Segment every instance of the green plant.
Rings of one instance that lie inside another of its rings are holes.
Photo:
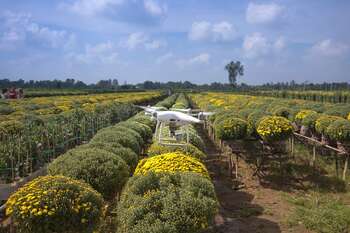
[[[111,128],[113,128],[113,130],[118,130],[118,131],[132,135],[137,141],[140,146],[143,146],[145,143],[141,135],[136,131],[132,129],[125,126],[119,125],[121,124],[117,124]]]
[[[124,147],[121,145],[117,143],[96,142],[95,142],[91,142],[89,143],[78,147],[81,148],[95,148],[104,150],[110,152],[123,159],[129,167],[130,169],[130,173],[134,173],[133,172],[137,165],[138,161],[138,156],[134,151],[129,148]]]
[[[112,128],[113,127],[109,127],[104,129],[100,131],[95,135],[91,141],[94,142],[103,142],[114,143],[118,143],[125,147],[130,148],[136,153],[139,154],[141,150],[140,144],[139,143],[135,137],[135,136],[129,133],[120,131]]]
[[[340,117],[327,115],[322,115],[316,120],[315,127],[316,131],[321,134],[325,135],[328,127],[331,123],[337,120],[342,119]]]
[[[347,118],[349,111],[349,106],[343,105],[335,105],[337,106],[333,106],[329,108],[324,113],[328,115],[339,116],[337,117]]]
[[[200,160],[202,160],[206,158],[206,154],[205,154],[200,150],[196,147],[191,144],[186,144],[185,146],[171,145],[162,145],[155,142],[156,143],[151,144],[147,151],[148,156],[152,157],[158,155],[173,152],[180,152],[186,155],[194,157]]]
[[[326,131],[326,135],[330,138],[337,141],[342,142],[350,142],[350,121],[345,119],[338,119],[330,124],[327,129]]]
[[[302,198],[298,198],[292,201],[296,206],[294,213],[290,217],[288,222],[292,225],[296,225],[302,223],[308,229],[314,231],[318,233],[344,233],[350,231],[350,208],[338,200],[331,198],[322,196],[320,197]]]
[[[204,164],[195,158],[188,156],[178,152],[174,152],[172,153],[168,153],[159,155],[141,160],[137,166],[135,171],[135,175],[144,175],[150,172],[157,172],[155,173],[163,172],[167,172],[171,173],[175,172],[196,173],[200,174],[205,177],[209,178],[209,174]]]
[[[293,127],[290,121],[283,117],[273,116],[269,116],[271,117],[266,117],[262,120],[261,120],[257,129],[258,134],[263,138],[263,140],[272,142],[273,141],[280,141],[284,140],[288,138],[292,135],[293,131]]]
[[[322,115],[318,113],[313,113],[315,112],[311,113],[306,116],[302,119],[301,123],[303,126],[307,126],[309,129],[314,130],[315,130],[315,127],[317,119]]]
[[[51,175],[62,175],[77,179],[83,180],[91,185],[95,189],[108,199],[113,197],[116,192],[119,192],[129,177],[129,168],[125,162],[119,157],[111,153],[104,150],[93,148],[77,148],[69,151],[59,157],[48,166],[48,173]]]
[[[258,136],[257,129],[258,126],[260,122],[264,117],[268,116],[270,116],[263,111],[261,110],[256,110],[250,114],[247,119],[247,131],[248,135],[250,135],[256,137]]]
[[[152,138],[152,129],[147,125],[142,123],[136,122],[138,121],[128,120],[130,121],[125,121],[118,124],[118,125],[129,128],[139,133],[142,137],[145,143],[151,140]]]
[[[295,118],[295,122],[299,124],[302,124],[302,120],[310,114],[314,114],[318,112],[311,110],[302,110],[296,114]]]
[[[272,112],[273,115],[277,116],[286,117],[284,118],[288,119],[292,113],[291,109],[287,107],[281,106],[274,108]]]
[[[196,130],[194,128],[190,128],[189,133],[189,143],[190,143],[202,151],[206,150],[205,149],[205,145],[202,139],[198,134]]]
[[[141,123],[146,125],[149,126],[152,130],[155,129],[156,125],[156,121],[152,120],[149,116],[146,116],[144,112],[142,112],[138,114],[128,120],[128,122],[131,121],[133,121]]]
[[[177,173],[171,174],[153,173],[149,173],[144,176],[136,176],[131,178],[128,182],[122,194],[121,199],[116,212],[118,213],[118,233],[164,233],[166,232],[179,233],[189,232],[194,233],[201,232],[210,225],[217,211],[218,203],[215,195],[215,191],[211,182],[199,175],[193,174],[181,174]]]
[[[8,115],[16,111],[15,110],[15,109],[8,105],[5,105],[1,104],[0,107],[0,115]]]
[[[7,205],[6,214],[11,217],[11,220],[18,232],[29,233],[47,233],[51,232],[60,233],[92,233],[98,224],[102,215],[102,208],[103,200],[100,194],[98,193],[85,183],[77,181],[67,177],[59,176],[44,176],[35,179],[27,184],[11,195],[6,204]]]
[[[242,139],[246,136],[247,132],[247,122],[241,119],[233,117],[228,117],[228,118],[221,120],[219,123],[215,124],[215,132],[217,137],[224,140],[237,139]]]

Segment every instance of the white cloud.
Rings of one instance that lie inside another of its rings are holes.
[[[199,22],[195,22],[193,23],[188,35],[189,39],[194,41],[201,40],[225,41],[227,41],[231,40],[235,38],[236,32],[232,24],[228,22],[224,21],[217,23],[212,24],[212,23],[205,21],[201,21]]]
[[[28,38],[29,38],[43,42],[42,44],[55,48],[61,47],[66,48],[70,47],[74,43],[75,39],[75,35],[64,30],[59,30],[44,26],[40,25],[40,24],[33,21],[31,15],[27,14],[19,13],[7,12],[2,16],[3,20],[4,31],[2,35],[0,35],[0,47],[3,48],[9,47],[10,48],[15,47],[15,43],[24,42]]]
[[[213,25],[213,30],[212,28],[214,40],[218,40],[227,41],[234,39],[236,33],[234,27],[233,29],[233,25],[225,21],[218,23]]]
[[[269,41],[265,36],[260,33],[253,33],[253,34],[246,36],[243,42],[243,51],[246,57],[249,58],[255,58],[259,57],[264,56],[271,53],[271,52],[275,52],[277,53],[281,51],[286,47],[286,43],[284,38],[282,37],[277,38],[275,41]]]
[[[341,56],[345,54],[349,51],[350,47],[349,45],[343,43],[332,41],[334,40],[329,39],[325,39],[325,40],[319,42],[314,45],[311,50],[314,54],[326,56]]]
[[[269,46],[267,40],[262,34],[258,33],[255,33],[251,35],[245,37],[243,44],[243,49],[247,57],[252,58],[262,55],[266,54],[268,52],[269,48]]]
[[[61,5],[63,9],[67,9],[72,12],[81,15],[88,16],[92,16],[102,12],[110,8],[115,6],[120,5],[125,1],[123,0],[77,0],[71,4],[65,4]]]
[[[148,50],[153,50],[162,48],[167,46],[167,42],[164,40],[153,40],[148,37],[145,33],[141,32],[130,33],[129,35],[125,40],[120,42],[120,46],[123,47],[130,49],[143,48],[147,49]]]
[[[273,44],[273,48],[278,51],[279,51],[285,48],[286,46],[286,42],[284,38],[285,37],[279,37]]]
[[[159,49],[160,48],[165,47],[167,46],[167,42],[163,40],[155,40],[145,43],[145,48],[149,50]]]
[[[281,6],[275,3],[265,4],[261,4],[249,3],[246,13],[246,19],[248,23],[257,24],[261,24],[274,22],[278,17],[282,15],[284,9],[283,6]]]
[[[139,45],[144,45],[148,39],[146,35],[144,33],[140,32],[135,32],[137,33],[132,33],[128,36],[127,40],[123,43],[126,48],[131,49],[136,49],[134,48],[141,46]]]
[[[144,0],[144,6],[146,11],[150,14],[154,16],[161,16],[165,14],[167,10],[167,9],[166,5],[161,5],[155,1],[153,0]]]
[[[202,21],[200,22],[194,22],[189,33],[189,39],[194,40],[204,40],[209,38],[211,33],[211,23],[210,23],[206,21]]]
[[[86,63],[86,64],[98,62],[109,64],[115,63],[117,62],[118,54],[115,49],[115,45],[111,42],[104,42],[106,43],[102,43],[94,45],[87,44],[85,47],[85,52],[81,54],[75,54],[73,53],[69,54],[69,57],[80,63]]]
[[[181,59],[176,62],[177,64],[180,68],[184,68],[188,66],[200,64],[208,64],[210,60],[210,54],[206,53],[202,53],[197,56],[187,59]]]
[[[174,57],[173,53],[169,52],[170,53],[167,53],[161,56],[156,59],[156,64],[162,64],[167,61],[173,58]]]

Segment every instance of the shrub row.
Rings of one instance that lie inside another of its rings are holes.
[[[22,121],[14,120],[0,122],[0,169],[2,169],[0,179],[10,182],[13,178],[12,173],[16,176],[23,176],[31,170],[35,170],[70,148],[71,148],[84,141],[90,140],[93,135],[100,129],[122,121],[137,113],[138,108],[129,103],[111,103],[105,106],[96,105],[96,107],[93,111],[81,109],[76,109],[64,113],[48,116],[26,115]]]
[[[90,143],[69,151],[52,162],[48,168],[49,175],[62,175],[77,179],[81,179],[88,183],[99,192],[107,199],[114,197],[117,192],[119,192],[127,180],[130,174],[132,174],[138,162],[138,155],[150,138],[146,138],[152,130],[151,125],[146,125],[137,121],[137,117],[128,120],[101,130],[93,137]]]
[[[349,143],[350,139],[350,122],[347,118],[350,112],[350,106],[345,104],[337,104],[333,105],[313,102],[294,100],[284,100],[271,98],[244,96],[228,94],[218,94],[211,93],[207,94],[197,94],[192,96],[194,101],[202,108],[207,109],[214,109],[218,113],[210,117],[217,136],[221,139],[243,139],[246,137],[254,137],[261,138],[265,140],[283,140],[292,134],[291,122],[293,124],[294,130],[303,134],[310,134],[319,139],[321,135],[326,138],[343,143]],[[278,117],[282,117],[286,120],[284,120]],[[265,123],[261,122],[265,120]]]
[[[14,225],[19,232],[37,233],[52,232],[79,232],[90,233],[96,230],[105,210],[103,204],[104,200],[111,200],[122,188],[132,173],[138,162],[138,153],[149,142],[155,124],[141,113],[128,120],[99,131],[89,143],[70,150],[53,161],[48,168],[48,176],[38,178],[30,182],[11,196],[7,202],[7,215],[11,217]]]
[[[208,172],[203,164],[198,160],[192,156],[186,155],[179,152],[170,153],[157,155],[140,161],[135,171],[134,175],[127,183],[125,188],[122,193],[120,202],[117,209],[118,233],[165,232],[190,232],[192,233],[199,232],[208,227],[216,213],[218,205],[213,185],[210,180]]]

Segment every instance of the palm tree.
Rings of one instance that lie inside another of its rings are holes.
[[[233,61],[232,61],[226,65],[225,68],[228,71],[229,75],[229,83],[234,86],[236,86],[237,78],[238,75],[242,76],[243,74],[244,76],[244,68],[240,61],[235,62]]]

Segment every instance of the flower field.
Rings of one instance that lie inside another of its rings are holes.
[[[100,100],[104,110],[100,110],[98,103],[91,112],[83,107],[62,112],[47,118],[61,116],[64,120],[59,123],[71,124],[65,117],[71,120],[77,117],[75,128],[65,131],[65,126],[51,133],[53,139],[62,132],[74,132],[73,136],[80,140],[65,148],[60,155],[48,164],[47,171],[48,175],[37,178],[23,186],[9,198],[6,204],[6,214],[11,220],[11,227],[14,232],[35,233],[47,232],[64,233],[68,232],[97,233],[152,233],[156,232],[199,233],[213,227],[215,217],[221,208],[213,181],[212,167],[204,165],[210,160],[219,160],[211,158],[207,160],[207,146],[198,130],[200,126],[190,125],[187,130],[184,125],[176,127],[176,131],[184,142],[188,136],[179,132],[188,132],[189,143],[183,145],[173,139],[169,138],[171,126],[164,126],[161,131],[163,141],[153,139],[156,123],[152,118],[137,110],[130,102],[142,102],[141,100],[124,100],[120,103],[110,99]],[[284,153],[285,142],[296,132],[347,152],[350,136],[349,105],[311,102],[302,100],[295,100],[216,93],[201,93],[186,95],[182,93],[171,95],[155,105],[167,109],[187,109],[194,105],[206,111],[215,111],[214,115],[208,116],[207,120],[216,138],[222,141],[256,141],[275,149],[273,153]],[[81,139],[85,132],[81,122],[87,122],[86,113],[107,118],[106,122],[96,127],[96,131]],[[157,93],[150,94],[146,99],[158,98]],[[43,140],[42,146],[52,147],[52,141],[46,144]],[[45,118],[42,128],[46,130],[48,125]],[[17,121],[25,124],[26,118]]]
[[[201,109],[218,112],[210,118],[217,135],[220,139],[241,139],[253,137],[267,141],[281,141],[290,137],[293,132],[297,132],[303,135],[312,137],[327,144],[344,149],[341,144],[349,145],[350,141],[350,123],[349,119],[350,109],[350,104],[337,104],[314,102],[302,100],[273,98],[274,97],[263,97],[218,93],[202,93],[190,95],[192,99]]]
[[[251,95],[266,96],[282,98],[291,99],[298,99],[305,100],[322,102],[335,103],[350,103],[350,92],[348,91],[297,91],[285,90],[281,91],[277,90],[272,90],[274,91],[250,91],[249,94]]]
[[[143,103],[161,98],[161,92],[137,92],[133,93],[122,93],[52,97],[29,98],[20,100],[0,101],[0,183],[4,183],[11,182],[17,179],[33,172],[60,154],[76,145],[88,140],[100,129],[116,123],[129,117],[139,110],[131,104]]]
[[[191,143],[184,147],[178,147],[170,145],[160,145],[152,141],[152,134],[155,129],[155,122],[142,112],[126,120],[99,130],[88,143],[69,150],[48,165],[48,176],[40,177],[30,182],[21,188],[8,199],[6,213],[12,222],[11,226],[12,230],[31,233],[50,232],[80,232],[84,233],[101,232],[179,232],[200,232],[211,225],[218,208],[218,201],[208,172],[201,159],[205,157],[203,149],[203,143],[195,128],[191,128]],[[171,96],[158,103],[159,107],[189,106],[188,99],[181,94]]]

